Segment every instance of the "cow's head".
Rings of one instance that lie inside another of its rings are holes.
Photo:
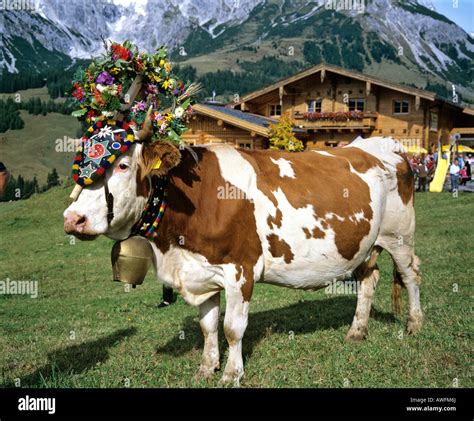
[[[64,228],[66,233],[74,235],[83,240],[91,240],[102,234],[114,240],[122,240],[128,237],[134,224],[138,221],[144,208],[150,193],[150,178],[151,174],[164,175],[180,162],[180,154],[179,149],[167,142],[157,142],[153,143],[135,143],[128,152],[118,158],[105,174],[109,191],[114,196],[113,207],[114,217],[109,224],[107,217],[108,210],[104,182],[104,178],[83,189],[77,200],[70,205],[64,212]],[[159,169],[154,169],[158,160],[162,160]]]

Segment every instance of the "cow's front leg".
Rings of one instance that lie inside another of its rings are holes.
[[[239,383],[244,373],[242,353],[242,339],[248,323],[249,297],[245,299],[241,289],[236,285],[226,286],[226,309],[224,321],[224,332],[229,345],[229,351],[227,363],[220,383],[227,384],[233,382],[235,386],[239,386]],[[253,282],[249,280],[245,282]]]
[[[196,375],[196,379],[207,378],[211,377],[220,366],[219,358],[218,335],[219,305],[220,307],[220,291],[199,306],[200,316],[200,324],[204,338],[204,347],[201,364],[198,372]]]

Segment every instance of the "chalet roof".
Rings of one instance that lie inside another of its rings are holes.
[[[274,83],[241,97],[240,101],[233,105],[237,105],[246,102],[263,95],[271,92],[291,83],[295,82],[322,71],[327,71],[374,84],[380,86],[400,92],[426,99],[430,101],[438,100],[462,109],[462,111],[469,114],[474,113],[473,109],[460,106],[452,102],[440,97],[436,94],[432,92],[415,88],[385,80],[377,77],[367,75],[359,72],[346,69],[338,66],[323,63],[304,70],[296,74],[278,81]]]
[[[193,106],[194,111],[200,114],[224,121],[229,124],[246,130],[255,132],[257,134],[268,137],[269,133],[269,125],[278,122],[278,120],[273,119],[259,115],[241,111],[227,106],[212,104],[200,103]],[[295,127],[294,132],[304,132],[304,131]]]

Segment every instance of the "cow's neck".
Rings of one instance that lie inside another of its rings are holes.
[[[198,252],[200,251],[202,224],[213,224],[212,218],[209,217],[215,208],[216,193],[214,184],[220,176],[217,160],[213,153],[204,148],[194,148],[199,162],[185,149],[182,153],[182,159],[179,165],[169,173],[169,182],[166,189],[167,193],[167,206],[158,231],[152,240],[163,254],[173,246],[183,247],[189,250],[194,248]]]
[[[154,175],[150,177],[150,194],[146,205],[138,222],[132,227],[132,235],[139,235],[151,240],[156,236],[158,227],[159,226],[165,211],[167,203],[166,198],[166,190],[169,179],[166,175],[162,177]]]

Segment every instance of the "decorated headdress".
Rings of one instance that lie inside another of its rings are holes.
[[[139,52],[137,47],[127,40],[122,44],[104,42],[106,53],[98,59],[93,60],[85,70],[81,69],[75,73],[72,88],[70,92],[73,102],[78,108],[71,114],[85,124],[90,126],[83,137],[73,165],[73,179],[78,185],[83,186],[91,184],[102,176],[107,168],[136,141],[167,141],[177,145],[183,145],[181,134],[188,129],[185,124],[192,112],[193,95],[200,89],[195,83],[186,85],[172,73],[172,66],[167,57],[166,47],[161,47],[151,54]]]

